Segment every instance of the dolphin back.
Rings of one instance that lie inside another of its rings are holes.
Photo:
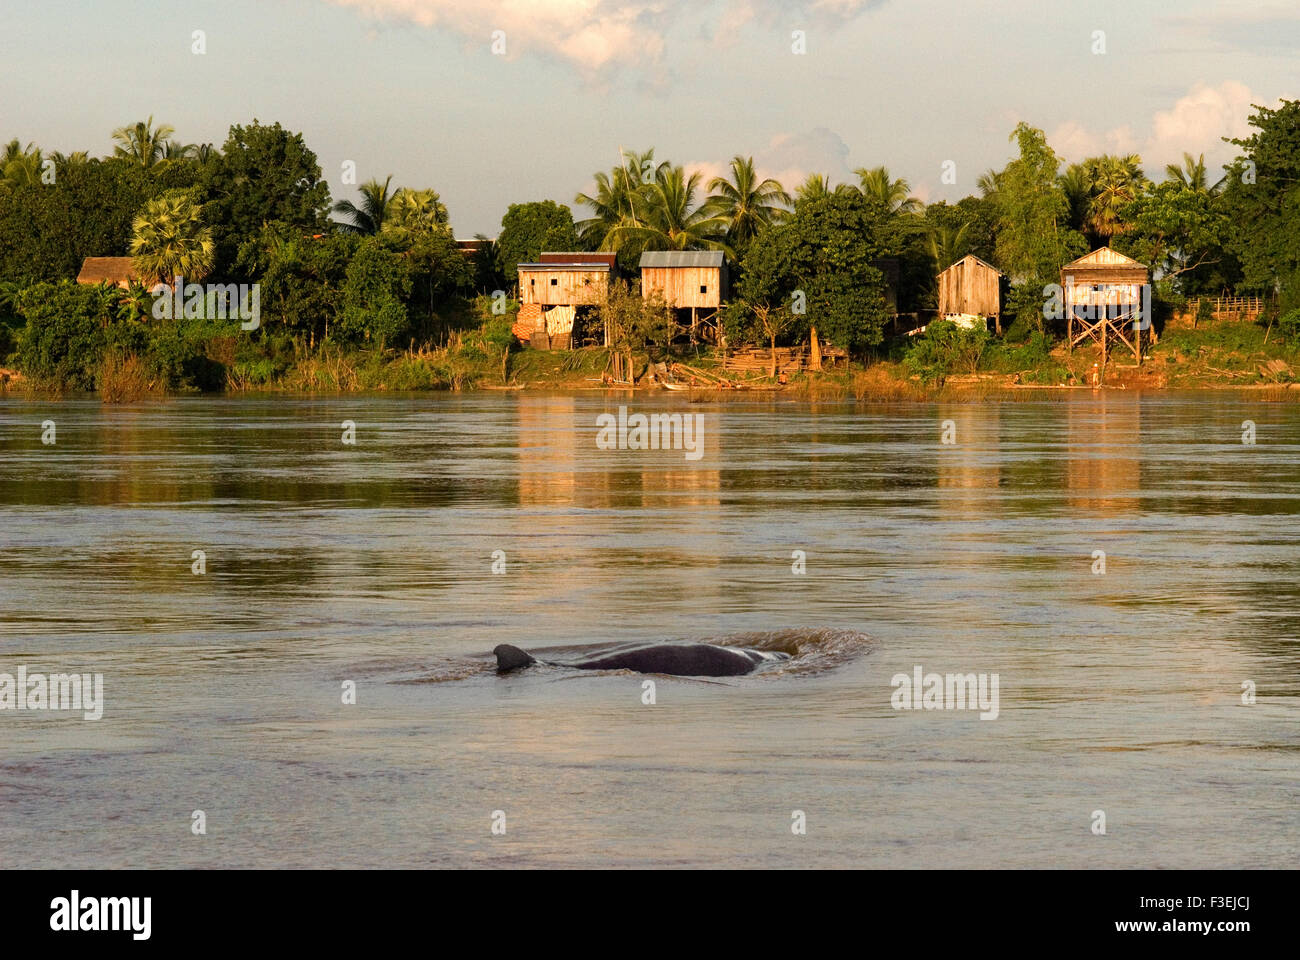
[[[533,657],[524,651],[514,646],[506,644],[501,644],[494,648],[493,652],[497,660],[497,671],[503,673],[531,665],[537,662]]]

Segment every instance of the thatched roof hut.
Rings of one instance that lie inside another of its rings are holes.
[[[132,282],[140,279],[140,275],[133,265],[132,257],[89,257],[84,259],[82,267],[76,279],[78,283],[94,285],[105,283],[109,283],[124,289],[129,288]]]

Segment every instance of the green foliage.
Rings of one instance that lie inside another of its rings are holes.
[[[349,263],[360,241],[356,237],[345,235],[329,235],[318,238],[303,235],[300,229],[284,223],[273,222],[265,225],[257,236],[244,243],[235,266],[236,272],[261,283],[260,306],[263,330],[279,328],[310,337],[313,342],[323,341],[341,308],[344,285]]]
[[[509,285],[513,285],[517,278],[517,264],[537,261],[542,251],[571,251],[577,248],[577,235],[571,212],[567,206],[546,200],[537,202],[511,204],[502,220],[501,230],[497,240],[497,265]]]
[[[1223,248],[1232,228],[1223,199],[1208,192],[1195,190],[1178,180],[1165,180],[1125,207],[1123,215],[1130,223],[1128,230],[1115,244],[1117,249],[1152,267],[1173,282],[1177,291],[1185,295],[1218,291],[1238,272]]]
[[[147,202],[169,190],[193,186],[199,169],[192,163],[167,163],[146,169],[121,158],[58,167],[56,184],[39,183],[0,191],[0,278],[27,284],[43,280],[74,279],[87,256],[126,256],[134,217]]]
[[[743,276],[738,288],[740,298],[750,304],[764,304],[772,308],[793,306],[795,291],[802,291],[807,311],[799,327],[814,326],[820,335],[853,352],[881,343],[887,316],[884,277],[873,264],[882,251],[876,237],[887,213],[855,190],[834,192],[801,201],[790,221],[759,234],[751,245],[743,262]]]
[[[1300,191],[1296,186],[1300,181],[1300,101],[1283,100],[1278,108],[1259,107],[1248,123],[1257,130],[1250,137],[1231,141],[1244,151],[1228,172],[1224,197],[1230,221],[1237,226],[1228,239],[1228,246],[1241,262],[1245,289],[1267,294],[1280,287],[1284,305],[1300,305]]]
[[[408,317],[406,302],[411,290],[410,268],[405,257],[391,251],[381,238],[363,238],[348,266],[342,290],[342,311],[333,333],[339,339],[353,342],[370,341],[376,343],[380,349],[397,338],[407,327]]]
[[[1281,316],[1277,322],[1278,331],[1287,342],[1296,345],[1300,345],[1300,309],[1293,309]]]
[[[43,282],[31,285],[18,294],[18,310],[27,323],[19,335],[17,357],[20,368],[28,377],[80,390],[93,390],[97,370],[107,345],[106,329],[115,308],[115,299],[111,289],[100,286],[80,285],[67,280],[56,283]]]
[[[284,130],[279,123],[264,125],[255,119],[249,126],[232,125],[220,155],[201,167],[203,195],[206,199],[205,221],[212,226],[217,249],[217,276],[228,276],[243,243],[258,236],[265,222],[278,221],[292,226],[309,235],[328,231],[329,191],[314,153],[305,144],[302,135]]]
[[[999,223],[996,245],[997,263],[1015,280],[1051,276],[1065,263],[1085,252],[1086,244],[1081,234],[1069,228],[1069,203],[1057,176],[1060,160],[1047,143],[1044,132],[1021,122],[1010,138],[1018,142],[1019,156],[996,176],[996,189],[991,196]]]
[[[950,321],[936,320],[928,325],[926,331],[917,337],[905,356],[904,361],[907,368],[927,381],[940,380],[954,373],[975,373],[990,339],[987,329],[977,324],[973,329],[965,329]]]

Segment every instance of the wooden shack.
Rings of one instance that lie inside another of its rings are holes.
[[[128,257],[88,257],[83,260],[83,264],[75,282],[82,284],[95,284],[108,283],[127,290],[133,281],[140,279],[140,275],[133,265],[133,258]]]
[[[658,291],[669,305],[678,309],[693,308],[718,308],[726,294],[727,270],[724,256],[721,251],[646,251],[639,257],[643,299]]]
[[[1061,267],[1062,302],[1067,322],[1068,345],[1071,350],[1085,340],[1092,339],[1101,344],[1103,365],[1112,345],[1121,344],[1132,352],[1140,366],[1144,336],[1149,344],[1154,342],[1154,329],[1151,322],[1151,302],[1148,267],[1106,246]]]
[[[616,268],[616,254],[583,252],[543,252],[536,263],[518,263],[518,280],[520,311],[515,327],[517,336],[532,346],[551,349],[572,347],[573,328],[579,309],[599,306],[604,300]]]
[[[642,297],[647,300],[657,292],[675,310],[690,310],[690,339],[695,343],[699,323],[714,318],[727,293],[728,276],[724,254],[720,251],[645,251],[640,256],[641,287]],[[698,314],[701,309],[710,309],[714,312],[702,317]]]
[[[966,315],[994,317],[996,331],[1001,332],[1002,285],[1004,274],[992,265],[973,255],[967,255],[949,266],[937,275],[938,297],[938,313],[941,318]]]

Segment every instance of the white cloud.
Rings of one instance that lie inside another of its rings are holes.
[[[666,49],[666,35],[679,21],[703,19],[710,27],[721,26],[724,36],[750,20],[769,23],[791,16],[788,7],[777,0],[328,0],[338,5],[355,8],[371,18],[410,22],[425,27],[453,32],[471,43],[491,44],[493,30],[505,31],[506,58],[540,54],[568,62],[587,75],[601,74],[619,67],[641,68],[662,62]],[[802,21],[821,24],[846,21],[884,0],[812,0]]]
[[[1249,133],[1248,117],[1253,113],[1251,102],[1256,99],[1246,85],[1233,81],[1226,81],[1216,86],[1198,82],[1168,109],[1155,111],[1144,137],[1125,125],[1102,131],[1092,131],[1073,121],[1066,121],[1048,134],[1049,144],[1070,163],[1103,153],[1139,153],[1145,170],[1153,179],[1161,179],[1166,163],[1181,163],[1183,152],[1205,155],[1207,167],[1213,172],[1235,155],[1235,148],[1223,142],[1222,137],[1241,137]]]

